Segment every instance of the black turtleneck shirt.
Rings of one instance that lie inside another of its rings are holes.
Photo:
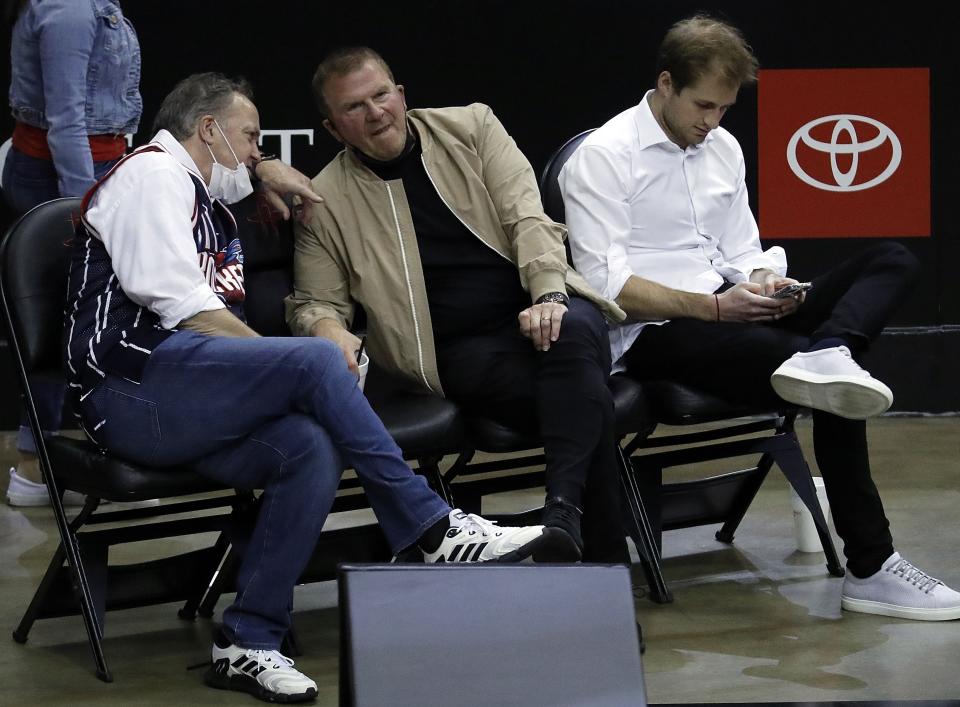
[[[461,337],[494,330],[510,322],[517,324],[517,314],[531,304],[529,296],[522,287],[516,266],[476,237],[443,202],[427,174],[419,144],[410,131],[404,154],[389,162],[377,161],[357,151],[358,158],[384,181],[401,180],[412,215],[425,282],[435,342],[438,347]]]

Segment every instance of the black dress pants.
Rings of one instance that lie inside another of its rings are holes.
[[[530,340],[522,336],[515,318],[492,331],[458,338],[437,346],[439,374],[446,395],[470,415],[484,417],[542,439],[546,460],[546,495],[563,495],[584,510],[582,525],[585,561],[621,562],[627,559],[620,509],[620,494],[616,472],[613,401],[607,383],[611,367],[609,341],[605,319],[591,302],[574,297],[562,321],[560,335],[547,352],[537,352]]]
[[[762,409],[776,409],[784,404],[768,382],[773,371],[792,355],[825,338],[842,337],[857,360],[880,332],[916,277],[918,266],[913,254],[897,243],[882,243],[869,248],[812,281],[814,285],[796,313],[772,323],[711,322],[689,319],[670,320],[667,324],[646,326],[623,359],[629,374],[638,379],[666,379],[684,382],[734,403],[747,404]],[[882,503],[870,473],[865,422],[841,418],[825,412],[813,410],[815,458],[822,474],[838,534],[843,540],[847,566],[853,574],[862,578],[876,572],[893,551],[892,539]]]

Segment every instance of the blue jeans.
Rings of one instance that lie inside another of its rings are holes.
[[[328,340],[316,338],[213,338],[181,330],[152,352],[140,385],[112,375],[98,385],[80,405],[85,427],[112,454],[141,464],[157,466],[191,463],[200,473],[235,488],[264,489],[259,515],[239,569],[237,599],[223,614],[225,633],[235,644],[248,648],[277,649],[289,626],[294,586],[310,557],[332,503],[344,464],[355,469],[391,548],[396,552],[415,543],[431,525],[447,515],[450,509],[402,459],[401,452],[363,396],[338,347]]]
[[[44,202],[60,197],[57,172],[53,162],[29,156],[11,147],[4,162],[2,180],[4,197],[14,212],[21,214]],[[60,429],[65,392],[62,382],[42,379],[32,379],[31,384],[40,424],[45,433],[53,433]],[[36,453],[36,446],[26,413],[22,410],[16,448],[23,453]],[[97,180],[104,175],[118,160],[94,163],[94,173]]]

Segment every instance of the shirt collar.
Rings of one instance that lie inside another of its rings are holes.
[[[654,116],[650,107],[649,98],[654,92],[653,88],[646,92],[635,113],[635,122],[640,150],[656,145],[665,144],[676,149],[680,149],[667,135]],[[699,150],[707,143],[714,139],[714,131],[710,131],[703,142],[690,146],[695,150]]]
[[[179,141],[167,130],[161,129],[154,137],[151,142],[158,145],[172,156],[185,168],[190,172],[201,179],[205,186],[207,186],[197,166],[191,156]]]

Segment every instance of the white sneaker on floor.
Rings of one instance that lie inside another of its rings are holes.
[[[580,552],[568,534],[557,528],[545,528],[541,525],[518,527],[502,527],[477,515],[465,513],[456,508],[449,513],[450,527],[436,552],[424,553],[424,563],[453,562],[464,563],[487,562],[520,562],[528,558],[538,562],[573,562],[579,560]]]
[[[212,650],[212,665],[203,677],[206,685],[219,689],[242,691],[268,702],[290,703],[314,700],[317,694],[317,686],[315,682],[294,668],[294,661],[273,650],[246,649],[231,644],[223,649],[214,644]]]
[[[9,473],[10,479],[6,495],[7,503],[13,507],[39,507],[49,505],[49,494],[45,484],[31,481],[18,474],[15,468],[10,468]],[[113,507],[118,510],[123,509],[154,507],[160,504],[160,499],[147,499],[142,501],[119,502],[113,503]],[[63,498],[63,506],[82,506],[85,502],[85,496],[75,491],[65,490]],[[102,500],[101,505],[110,504],[110,500]]]
[[[31,507],[48,506],[50,502],[47,488],[45,484],[31,481],[19,475],[14,467],[9,469],[9,484],[6,494],[7,503],[14,507]],[[85,497],[77,492],[66,490],[63,496],[63,506],[82,506],[85,501]]]
[[[917,620],[938,621],[960,619],[960,594],[948,587],[939,580],[918,569],[895,552],[876,573],[864,579],[857,578],[848,572],[843,582],[841,604],[844,610]]]
[[[823,410],[848,419],[865,419],[882,414],[890,407],[893,401],[893,394],[885,384],[874,378],[854,361],[847,346],[838,346],[809,352],[798,352],[778,367],[771,377],[771,384],[776,393],[785,400],[800,406]]]

